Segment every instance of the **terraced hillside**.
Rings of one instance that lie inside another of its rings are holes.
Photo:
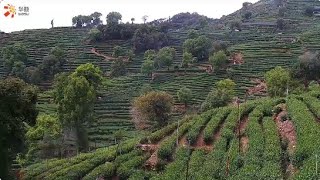
[[[112,133],[120,128],[128,131],[128,137],[136,135],[131,121],[130,112],[132,99],[136,97],[144,84],[150,84],[154,89],[167,91],[175,97],[177,107],[179,104],[176,97],[176,91],[184,85],[193,91],[193,105],[198,108],[217,81],[229,77],[237,83],[236,91],[238,96],[244,99],[247,89],[256,85],[254,79],[262,79],[265,72],[277,66],[292,67],[305,49],[319,49],[318,42],[320,37],[318,31],[319,17],[308,17],[303,14],[305,8],[309,6],[316,6],[320,2],[311,0],[288,0],[284,5],[287,9],[283,19],[289,22],[289,28],[280,31],[273,27],[266,27],[263,22],[275,23],[278,17],[278,7],[275,7],[272,0],[263,0],[249,7],[249,11],[253,11],[253,16],[248,23],[257,23],[250,25],[243,23],[243,29],[239,32],[231,31],[226,25],[231,21],[242,17],[242,9],[225,17],[203,29],[199,30],[200,34],[205,35],[213,41],[222,40],[229,45],[229,51],[242,53],[244,57],[244,63],[239,65],[230,64],[228,73],[218,72],[208,75],[201,67],[209,62],[200,62],[186,70],[160,70],[154,73],[158,76],[154,80],[141,74],[140,70],[143,59],[143,54],[137,54],[128,66],[128,76],[110,79],[104,84],[99,93],[99,99],[95,106],[97,121],[88,127],[90,143],[91,147],[103,147],[113,143]],[[26,45],[29,58],[39,65],[44,57],[48,54],[50,49],[61,44],[67,52],[67,62],[63,67],[63,71],[70,72],[80,65],[89,62],[99,66],[107,77],[111,63],[91,52],[94,47],[100,54],[111,55],[113,47],[118,45],[128,50],[132,47],[131,41],[116,40],[97,43],[88,43],[86,39],[89,29],[83,28],[59,27],[61,28],[28,30],[6,34],[0,34],[0,48],[7,45],[21,42]],[[174,62],[174,67],[181,64],[183,51],[182,44],[187,38],[189,27],[179,29],[168,31],[170,46],[175,47],[177,56]],[[50,90],[52,82],[44,82],[39,85],[44,90],[40,95],[38,106],[41,113],[54,113],[55,109]],[[0,77],[4,77],[6,73],[0,61]],[[181,113],[175,111],[174,118],[181,118]],[[301,34],[307,30],[311,30],[309,34],[304,35],[301,41]],[[252,95],[248,99],[254,99],[262,95]]]
[[[213,109],[202,114],[183,118],[179,123],[174,123],[147,136],[139,139],[130,139],[122,143],[119,150],[114,146],[99,149],[94,152],[81,154],[72,158],[64,159],[54,159],[29,166],[21,171],[22,179],[94,179],[101,177],[109,179],[187,179],[238,179],[319,179],[320,175],[317,174],[316,163],[320,163],[320,160],[315,158],[319,153],[319,141],[315,140],[320,136],[320,88],[317,92],[313,91],[302,95],[291,95],[285,99],[273,99],[265,98],[241,104],[239,109],[235,106]]]

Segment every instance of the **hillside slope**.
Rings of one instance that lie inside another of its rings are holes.
[[[178,130],[178,124],[174,123],[140,139],[131,139],[121,143],[119,150],[116,145],[99,149],[94,152],[81,154],[72,158],[64,159],[55,159],[32,165],[24,169],[21,173],[22,179],[94,179],[101,177],[108,179],[186,179],[186,175],[190,179],[273,179],[320,179],[315,169],[316,160],[316,156],[319,152],[319,141],[315,141],[320,135],[320,89],[316,92],[311,92],[301,95],[292,95],[286,99],[273,99],[265,98],[241,104],[239,109],[235,106],[213,109],[198,116],[186,117],[180,121]]]
[[[257,85],[256,79],[262,79],[265,72],[277,66],[292,67],[306,48],[320,50],[317,44],[319,37],[317,30],[320,19],[319,17],[308,17],[303,14],[305,7],[319,5],[319,1],[307,0],[288,0],[284,5],[287,9],[284,18],[289,24],[288,28],[279,31],[276,27],[266,27],[264,23],[275,23],[278,17],[278,8],[274,5],[272,0],[262,0],[248,8],[253,12],[253,16],[248,23],[257,23],[252,25],[243,23],[242,31],[238,32],[232,31],[228,28],[228,23],[233,20],[242,18],[243,9],[216,21],[205,28],[199,30],[200,34],[205,35],[213,41],[220,40],[228,43],[230,52],[239,52],[243,54],[244,63],[239,65],[230,64],[228,73],[220,72],[208,75],[201,67],[209,62],[199,62],[185,72],[181,70],[173,70],[169,71],[161,70],[154,73],[158,76],[154,80],[141,74],[140,69],[143,61],[142,54],[137,54],[129,65],[127,76],[112,79],[102,87],[99,93],[100,98],[95,106],[97,121],[88,127],[90,146],[94,148],[107,146],[113,143],[113,132],[119,129],[124,129],[128,131],[128,137],[136,135],[130,116],[131,102],[134,97],[139,96],[139,91],[144,84],[149,84],[156,90],[163,90],[169,92],[177,101],[176,92],[184,85],[193,91],[193,105],[197,109],[218,80],[230,78],[237,83],[236,92],[238,97],[244,98],[248,89]],[[90,62],[100,67],[106,76],[109,72],[111,63],[91,52],[92,48],[105,55],[111,55],[113,47],[118,45],[130,50],[132,41],[113,40],[97,43],[88,43],[85,39],[90,29],[85,28],[59,27],[50,29],[27,30],[8,34],[0,34],[0,48],[18,42],[25,44],[30,60],[34,60],[35,64],[40,64],[51,48],[57,45],[62,45],[67,52],[67,62],[63,67],[63,71],[68,72],[72,71],[81,64]],[[182,60],[182,45],[187,36],[189,27],[178,29],[168,31],[170,46],[176,48],[177,57],[174,61],[174,65],[180,65]],[[53,82],[44,82],[39,85],[43,90],[39,97],[38,105],[40,112],[51,113],[55,111],[50,90]],[[301,34],[308,30],[315,36],[304,41],[300,40]],[[0,76],[4,77],[6,73],[0,57]],[[255,99],[266,94],[254,94],[248,99]],[[175,118],[181,118],[181,112],[174,112]],[[175,107],[180,107],[178,102]]]

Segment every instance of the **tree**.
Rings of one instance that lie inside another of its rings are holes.
[[[88,81],[90,85],[94,87],[95,90],[97,90],[99,86],[102,82],[103,76],[102,78],[102,74],[103,74],[101,70],[98,66],[94,66],[94,65],[90,63],[85,63],[87,64],[80,65],[71,75],[71,76],[76,77],[83,77]]]
[[[303,54],[303,55],[299,57],[299,60],[297,68],[295,71],[298,78],[300,78],[304,79],[305,85],[306,87],[309,83],[309,81],[316,80],[316,81],[320,79],[320,71],[319,73],[320,65],[320,53],[316,51],[315,52],[309,51],[308,51]]]
[[[48,56],[45,56],[42,62],[39,66],[39,68],[41,72],[45,79],[50,79],[54,77],[54,75],[60,72],[63,65],[66,61],[64,57],[65,57],[65,52],[61,47],[57,46],[53,48],[52,48]]]
[[[0,143],[0,177],[4,179],[10,179],[8,176],[8,168],[10,165],[9,156],[13,156],[13,154],[22,150],[25,128],[25,123],[29,125],[34,125],[37,114],[36,106],[37,98],[37,92],[35,88],[27,84],[20,79],[16,78],[8,78],[0,81]]]
[[[24,69],[26,68],[25,64],[21,61],[18,61],[14,62],[14,63],[11,73],[13,76],[18,77],[22,79],[24,78]]]
[[[244,14],[244,18],[248,20],[249,19],[252,17],[252,12],[247,12]]]
[[[122,15],[118,12],[111,12],[107,15],[106,20],[108,25],[117,25],[120,23],[118,22],[122,20]]]
[[[215,41],[213,44],[213,51],[215,52],[222,51],[226,53],[227,53],[227,50],[228,46],[225,42],[221,41],[217,40],[219,41]]]
[[[126,63],[122,60],[120,59],[116,59],[111,65],[111,69],[110,76],[113,77],[124,76],[127,72],[126,67],[127,67]]]
[[[12,69],[14,68],[14,64],[17,63],[19,63],[15,65],[26,65],[24,64],[28,63],[28,55],[26,49],[26,48],[23,44],[19,43],[15,43],[15,44],[7,46],[2,49],[2,57],[4,61],[4,66],[9,73],[12,73]]]
[[[214,68],[219,69],[225,67],[228,62],[228,60],[226,54],[222,51],[218,51],[218,52],[214,54],[214,55],[209,58],[209,62],[211,63]]]
[[[63,73],[56,76],[54,82],[54,91],[53,91],[55,103],[58,105],[58,116],[59,120],[64,128],[63,130],[65,135],[72,133],[75,134],[78,148],[81,150],[86,150],[88,145],[87,142],[86,132],[83,126],[84,123],[88,123],[92,120],[94,111],[93,112],[94,104],[96,98],[97,88],[101,82],[101,71],[97,68],[91,64],[85,64],[77,68],[75,72],[70,75]]]
[[[144,23],[145,24],[148,18],[148,17],[149,16],[146,15],[142,16],[142,19]]]
[[[94,17],[89,16],[79,15],[72,18],[72,23],[75,27],[79,28],[87,26],[91,26],[91,25],[93,18]]]
[[[305,11],[305,14],[310,17],[312,17],[314,13],[314,8],[312,7],[307,7]]]
[[[216,83],[216,88],[214,89],[210,92],[209,93],[205,101],[201,106],[202,111],[205,111],[214,108],[225,106],[231,101],[235,93],[234,89],[236,84],[231,80],[229,79],[224,79],[226,80],[222,80]]]
[[[285,7],[281,7],[281,9],[280,7],[278,13],[279,17],[284,17],[285,16],[286,8]]]
[[[157,92],[153,91],[139,97],[134,100],[133,107],[141,114],[142,118],[149,120],[150,122],[154,122],[160,127],[161,127],[167,123],[169,119],[169,116],[172,110],[173,102],[173,97],[165,92]]]
[[[192,57],[193,58],[191,53],[187,52],[184,52],[183,55],[182,63],[181,67],[184,67],[185,69],[189,67],[189,65],[192,61]]]
[[[26,134],[26,138],[28,143],[28,151],[25,158],[26,161],[35,161],[43,159],[58,157],[60,152],[61,145],[62,129],[60,122],[59,122],[57,117],[49,115],[39,115],[36,120],[36,122],[35,126],[30,127],[27,132]]]
[[[136,52],[144,52],[145,50],[156,49],[163,47],[168,44],[168,38],[166,34],[162,32],[160,32],[157,28],[153,26],[143,25],[144,26],[139,26],[139,27],[135,32],[132,39],[133,45],[134,48]]]
[[[175,49],[170,47],[165,47],[161,49],[160,49],[157,55],[157,59],[159,60],[160,66],[163,65],[167,66],[167,67],[169,71],[169,68],[172,64],[175,57]]]
[[[241,22],[237,20],[233,20],[235,21],[231,21],[230,24],[230,29],[233,30],[237,30],[241,31]]]
[[[278,66],[273,69],[269,71],[265,74],[265,76],[267,87],[268,92],[272,97],[283,96],[284,96],[287,88],[291,80],[291,77],[289,71],[279,66]]]
[[[145,50],[144,57],[145,62],[147,60],[154,61],[156,58],[156,51],[154,50],[147,50],[146,52]]]
[[[40,83],[42,79],[40,70],[38,69],[40,68],[34,67],[27,67],[26,69],[25,67],[24,74],[24,78],[23,78],[27,83],[36,84]]]
[[[278,21],[276,22],[277,24],[277,28],[281,30],[283,30],[285,27],[285,21],[281,18],[276,20]]]
[[[199,37],[198,31],[197,31],[193,29],[191,30],[189,30],[188,33],[188,39],[195,39]]]
[[[89,38],[92,42],[96,42],[100,40],[101,40],[101,38],[102,34],[100,30],[96,28],[93,28],[89,31],[88,36],[89,34]]]
[[[253,4],[250,2],[245,2],[242,4],[244,9],[246,9],[251,5]]]
[[[154,61],[149,60],[145,60],[142,65],[141,68],[141,73],[145,74],[149,76],[151,75],[154,69]]]
[[[112,56],[118,58],[120,56],[124,56],[125,54],[125,53],[124,49],[120,46],[116,46],[113,48],[113,52]]]
[[[101,24],[102,24],[102,20],[99,18],[103,15],[99,12],[95,12],[90,15],[90,16],[92,19],[92,24],[91,25],[96,27],[97,26]]]
[[[209,53],[212,46],[211,42],[210,41],[207,37],[203,36],[199,36],[198,38],[192,39],[187,39],[183,44],[183,48],[185,52],[189,52],[190,53],[194,56],[198,58],[198,60],[203,60],[208,58],[209,57]]]
[[[185,87],[182,87],[179,91],[178,89],[177,96],[179,101],[183,103],[184,103],[185,107],[187,107],[187,104],[191,101],[192,97],[192,91],[189,89]]]
[[[133,24],[135,20],[135,18],[131,18],[131,23]]]

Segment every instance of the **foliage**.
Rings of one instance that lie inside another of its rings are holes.
[[[97,26],[101,24],[102,24],[102,20],[99,18],[103,15],[99,12],[95,12],[90,15],[90,16],[92,19],[91,25],[93,26]]]
[[[208,58],[209,57],[209,53],[212,46],[211,42],[210,41],[207,37],[203,36],[199,36],[198,38],[192,39],[187,39],[183,44],[183,48],[185,52],[189,52],[190,53],[194,56],[198,58],[198,60],[203,60]]]
[[[187,139],[191,145],[194,145],[195,144],[200,131],[202,128],[202,127],[206,125],[211,118],[211,116],[207,117],[203,117],[197,116],[192,120],[196,122],[190,127],[190,129],[188,131],[187,135]],[[213,115],[215,113],[214,111]]]
[[[244,14],[244,18],[248,20],[249,19],[252,17],[252,12],[247,12]]]
[[[126,70],[127,65],[124,61],[120,59],[116,59],[111,65],[111,69],[110,76],[113,77],[124,76],[127,72],[127,68]]]
[[[178,100],[186,105],[192,100],[192,91],[189,89],[185,87],[182,87],[181,89],[177,91]]]
[[[157,92],[153,91],[139,97],[135,99],[133,105],[141,114],[146,119],[152,122],[152,121],[156,122],[159,126],[166,124],[169,118],[169,116],[171,112],[173,104],[173,100],[172,96],[164,92]]]
[[[163,47],[168,44],[168,39],[166,34],[161,32],[157,29],[155,27],[147,26],[149,25],[144,25],[140,27],[135,31],[132,41],[133,42],[133,46],[136,52],[140,52],[151,49],[159,49],[162,47]]]
[[[286,8],[285,7],[281,7],[281,9],[280,7],[278,13],[279,17],[284,17],[286,12]]]
[[[183,56],[181,67],[188,68],[190,63],[192,62],[192,58],[193,58],[191,53],[187,52],[185,52],[184,51]]]
[[[296,71],[296,76],[300,78],[303,78],[306,82],[306,83],[311,80],[316,80],[320,78],[320,74],[319,70],[320,66],[320,53],[318,52],[314,52],[308,51],[303,54],[303,55],[299,57],[299,62],[298,67]]]
[[[212,142],[213,140],[213,135],[218,129],[220,124],[223,122],[230,112],[230,109],[228,108],[220,108],[216,110],[217,112],[218,113],[214,114],[208,123],[204,130],[204,141],[208,144]]]
[[[300,169],[301,169],[297,175],[298,179],[307,179],[312,177],[310,173],[310,169],[314,168],[314,164],[309,162],[315,158],[311,158],[316,154],[319,153],[319,141],[315,141],[320,135],[320,130],[319,132],[320,127],[318,123],[316,122],[314,117],[308,109],[307,105],[294,97],[290,97],[288,103],[288,111],[294,123],[296,128],[297,138],[297,145],[296,150],[294,156],[294,165]]]
[[[305,10],[305,15],[310,16],[308,17],[312,17],[314,12],[314,8],[312,7],[307,7]]]
[[[216,89],[214,89],[210,92],[209,93],[205,101],[201,106],[202,111],[205,111],[212,108],[221,107],[227,105],[232,99],[235,93],[234,90],[236,84],[231,80],[229,79],[218,81],[216,85]]]
[[[115,169],[113,163],[107,162],[93,169],[90,173],[83,177],[83,180],[96,180],[98,178],[111,178],[113,176]]]
[[[150,84],[143,84],[140,90],[140,95],[142,95],[152,91],[153,89]]]
[[[94,65],[90,63],[86,63],[86,64],[81,65],[73,72],[71,76],[74,77],[81,77],[81,76],[85,78],[89,83],[92,86],[97,90],[97,89],[102,82],[103,78],[102,76],[102,72],[98,66],[94,66]]]
[[[219,69],[225,67],[228,62],[228,60],[226,55],[223,51],[219,51],[212,56],[210,56],[209,61],[213,66],[214,68]]]
[[[226,42],[220,41],[215,41],[213,44],[213,51],[215,52],[224,51],[222,52],[227,53],[228,44],[227,46]]]
[[[242,25],[240,21],[236,20],[232,21],[230,23],[230,29],[233,30],[237,30],[241,31],[241,27]]]
[[[1,53],[4,61],[4,66],[9,73],[14,73],[13,70],[15,66],[16,68],[15,72],[17,72],[17,66],[20,65],[20,66],[23,65],[24,66],[27,62],[28,64],[28,55],[26,51],[26,47],[23,44],[19,43],[15,43],[17,44],[10,45],[3,48]]]
[[[72,25],[73,25],[78,28],[84,27],[86,26],[90,26],[93,18],[91,16],[79,15],[72,18]]]
[[[25,76],[24,78],[25,82],[33,84],[37,84],[42,80],[41,73],[39,69],[40,68],[34,67],[26,67],[24,70],[24,76]]]
[[[188,123],[184,123],[181,127],[180,125],[179,130],[176,135],[174,132],[171,136],[160,143],[160,147],[158,151],[158,155],[160,159],[165,160],[170,160],[177,144],[177,138],[179,139],[181,138],[183,134],[185,134],[193,123],[194,122],[186,122]]]
[[[145,50],[144,57],[145,62],[147,60],[154,61],[156,58],[156,51],[154,50],[147,50],[146,52]]]
[[[159,63],[159,67],[161,67],[163,65],[167,66],[167,67],[169,71],[169,68],[172,64],[175,57],[175,49],[170,47],[165,47],[160,49],[157,55],[158,63]]]
[[[287,87],[291,80],[291,77],[289,71],[278,66],[273,69],[269,71],[265,74],[266,83],[268,88],[268,93],[272,96],[284,96],[286,91]]]
[[[89,34],[89,38],[92,42],[96,42],[100,40],[101,40],[102,33],[99,29],[95,28],[93,28],[89,31],[88,36]]]
[[[122,15],[118,12],[111,12],[107,15],[106,20],[108,25],[115,25],[119,24],[119,20],[120,22],[122,18]]]
[[[118,58],[120,56],[124,56],[125,54],[125,50],[120,46],[115,46],[113,49],[113,51],[112,56]]]
[[[188,39],[195,39],[199,37],[199,35],[198,31],[197,31],[193,29],[188,31],[188,37],[187,35]]]
[[[65,57],[64,59],[65,53],[65,52],[61,47],[57,46],[53,48],[52,48],[48,56],[45,56],[42,62],[39,66],[39,68],[43,76],[48,79],[54,77],[54,75],[60,72],[62,67],[65,62]]]
[[[154,61],[149,60],[145,60],[141,66],[141,73],[145,74],[149,76],[151,73],[152,75],[152,73],[154,69]]]
[[[283,30],[285,27],[285,21],[284,20],[280,18],[281,19],[277,19],[277,23],[276,21],[277,27],[278,29]]]
[[[40,159],[51,158],[52,158],[58,155],[61,141],[60,141],[62,130],[62,129],[61,125],[56,117],[48,115],[41,115],[37,117],[37,118],[35,126],[29,128],[26,134],[26,138],[28,143],[28,152],[26,155],[26,160],[29,161],[35,161]]]
[[[3,178],[8,178],[9,157],[19,149],[20,149],[23,144],[24,135],[25,129],[25,123],[30,125],[34,125],[37,114],[36,106],[37,98],[37,92],[35,88],[27,84],[20,79],[16,78],[8,78],[0,81],[0,133],[0,156],[1,160],[0,165],[0,176]]]

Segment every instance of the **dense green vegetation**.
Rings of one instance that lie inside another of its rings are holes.
[[[309,0],[263,0],[253,4],[245,2],[240,10],[216,20],[194,13],[180,13],[166,20],[162,19],[147,23],[147,16],[143,16],[144,24],[135,24],[133,17],[130,23],[122,24],[122,14],[111,11],[106,17],[107,25],[102,24],[101,13],[95,12],[90,15],[79,15],[72,19],[72,27],[32,30],[0,34],[0,64],[1,106],[0,116],[5,119],[0,128],[10,130],[1,132],[1,154],[5,160],[0,163],[1,174],[7,175],[8,169],[22,169],[19,173],[23,179],[94,179],[98,178],[143,179],[224,179],[320,179],[316,164],[320,162],[317,139],[320,135],[319,65],[320,35],[318,30],[320,20],[314,13],[320,2]],[[290,147],[292,142],[281,134],[282,123],[294,124],[295,148]],[[28,83],[38,85],[38,89],[18,79],[11,79],[6,76],[19,77]],[[19,88],[10,95],[10,88]],[[14,93],[23,95],[17,99]]]

